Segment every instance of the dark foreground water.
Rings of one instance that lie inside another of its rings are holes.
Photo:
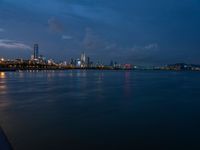
[[[0,125],[3,127],[16,150],[88,150],[127,150],[125,149],[138,150],[143,149],[178,150],[186,149],[190,150],[200,149],[200,73],[196,72],[168,72],[146,71],[65,71],[63,72],[42,72],[28,73],[26,72],[0,73]]]

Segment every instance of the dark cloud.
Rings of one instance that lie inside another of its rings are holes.
[[[59,33],[64,31],[64,26],[61,21],[54,17],[51,17],[48,21],[49,29],[53,32],[58,32]]]
[[[83,45],[85,49],[90,50],[96,50],[100,49],[104,47],[104,41],[90,28],[86,28],[85,31],[85,35],[83,41]]]

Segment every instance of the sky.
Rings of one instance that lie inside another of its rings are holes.
[[[20,57],[28,59],[33,52],[33,47],[34,43],[38,43],[40,48],[40,54],[44,55],[48,58],[52,58],[56,60],[68,60],[72,57],[77,59],[83,51],[94,61],[107,62],[114,60],[121,63],[146,64],[165,64],[182,62],[200,64],[200,37],[200,0],[117,0],[113,1],[109,0],[0,0],[0,57],[11,58],[18,58]]]

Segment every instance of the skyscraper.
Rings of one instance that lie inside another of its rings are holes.
[[[90,65],[90,57],[87,57],[87,66],[89,69]]]
[[[38,59],[39,53],[39,48],[38,44],[34,44],[34,59]]]
[[[81,55],[81,61],[80,59],[81,63],[81,67],[85,67],[86,63],[86,56],[84,51]]]
[[[84,51],[81,55],[81,59],[82,63],[85,63],[86,61],[86,56]]]

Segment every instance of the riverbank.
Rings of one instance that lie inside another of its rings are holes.
[[[0,150],[13,150],[13,149],[9,141],[1,127],[0,128]]]

